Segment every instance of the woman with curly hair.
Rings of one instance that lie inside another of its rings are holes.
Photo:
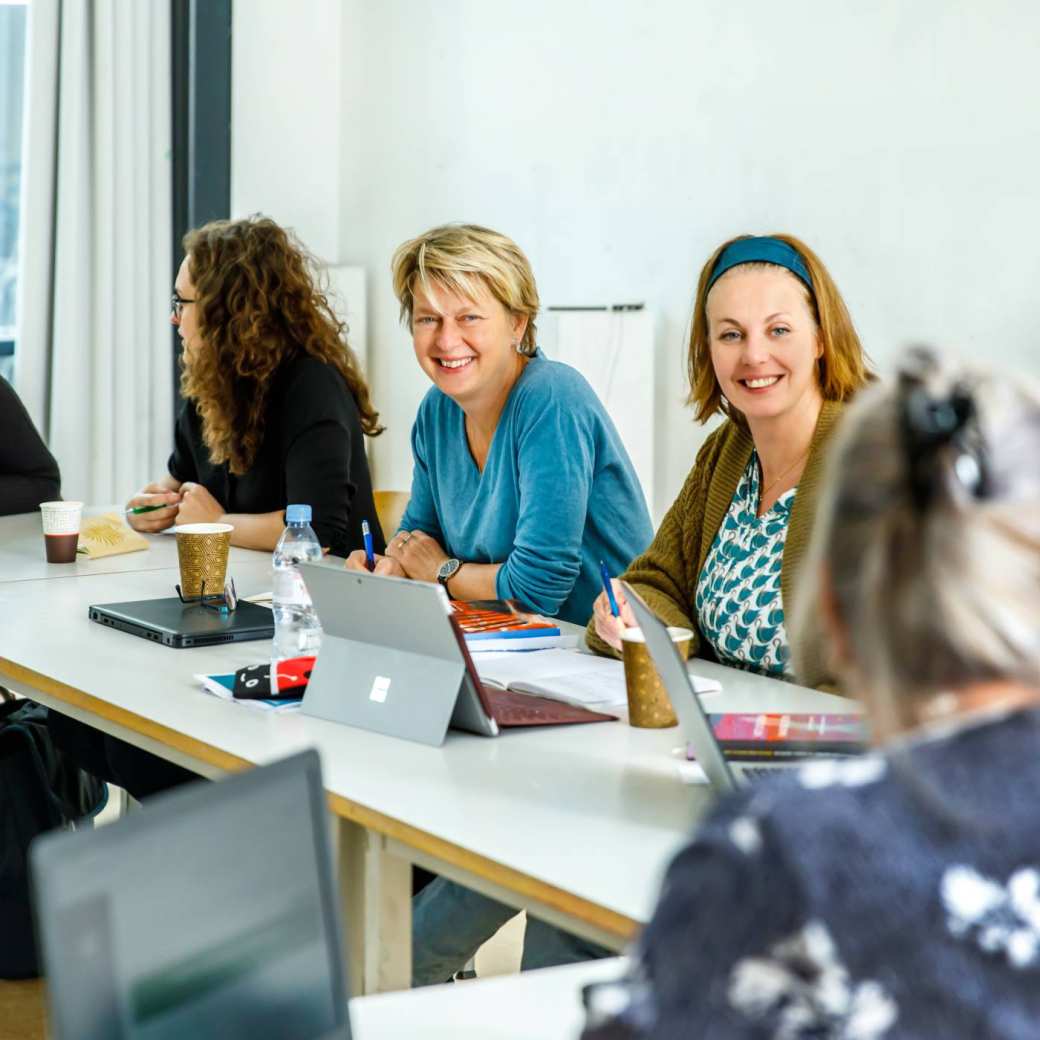
[[[357,360],[344,338],[345,326],[336,318],[313,276],[313,261],[292,235],[267,217],[215,221],[188,233],[183,241],[186,255],[176,278],[171,318],[183,342],[181,391],[186,403],[177,422],[168,475],[144,488],[127,503],[128,508],[164,504],[162,509],[127,517],[137,530],[155,533],[176,523],[221,522],[233,525],[232,543],[245,548],[272,550],[283,530],[285,505],[298,502],[312,506],[314,528],[322,544],[341,556],[362,545],[361,522],[368,520],[381,552],[382,540],[374,505],[363,438],[382,431]]]
[[[212,222],[185,235],[186,257],[176,277],[171,319],[183,341],[181,390],[186,402],[177,422],[168,475],[144,488],[127,503],[128,508],[161,504],[164,508],[126,518],[139,531],[158,532],[176,523],[223,522],[233,525],[232,544],[247,548],[272,551],[284,527],[284,509],[291,503],[310,504],[318,540],[340,556],[363,544],[360,524],[366,519],[381,553],[383,540],[374,505],[363,437],[382,432],[369,392],[343,331],[312,274],[313,260],[292,236],[268,218],[252,217],[241,220]],[[187,770],[53,711],[48,722],[53,742],[84,769],[141,799],[196,778]]]

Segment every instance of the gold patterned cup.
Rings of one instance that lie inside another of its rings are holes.
[[[175,530],[180,570],[181,594],[187,598],[202,596],[204,583],[206,596],[222,595],[224,590],[232,528],[229,524],[202,523],[177,526]]]
[[[627,628],[622,635],[622,651],[629,711],[629,725],[644,728],[665,728],[678,725],[670,700],[647,648],[643,634],[639,627]],[[692,639],[692,631],[685,628],[669,627],[668,632],[684,660],[688,658]]]

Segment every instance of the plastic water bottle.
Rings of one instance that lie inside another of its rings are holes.
[[[272,603],[275,631],[272,649],[272,662],[318,653],[321,642],[322,629],[298,566],[300,562],[318,561],[322,558],[322,549],[310,522],[312,513],[310,505],[288,505],[286,512],[286,527],[278,542],[273,555]]]

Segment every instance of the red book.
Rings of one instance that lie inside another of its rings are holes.
[[[854,755],[864,752],[868,738],[865,716],[852,713],[809,714],[788,713],[726,713],[708,715],[714,733],[725,756],[737,760],[750,760],[783,757],[803,757],[817,755]]]

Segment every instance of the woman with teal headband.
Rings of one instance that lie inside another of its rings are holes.
[[[679,496],[664,519],[651,546],[621,575],[667,624],[694,630],[693,654],[778,677],[794,677],[785,620],[814,517],[824,450],[846,401],[871,377],[857,334],[833,280],[816,255],[792,235],[740,236],[720,246],[703,266],[698,283],[689,346],[690,403],[702,424],[720,412],[727,420],[708,437]],[[597,599],[587,633],[590,646],[602,653],[620,652],[620,631],[635,622],[618,583],[614,584],[621,617],[614,617],[605,593]],[[821,657],[805,647],[799,681],[812,686],[833,685]]]

